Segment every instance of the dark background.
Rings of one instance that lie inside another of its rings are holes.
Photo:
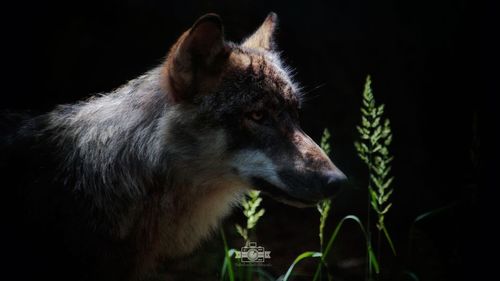
[[[317,141],[325,127],[332,131],[333,160],[352,180],[354,186],[335,200],[327,234],[342,215],[351,214],[366,217],[366,170],[356,155],[353,144],[357,136],[355,127],[360,121],[361,94],[366,76],[372,75],[374,93],[378,102],[386,104],[386,114],[391,119],[394,137],[392,151],[395,156],[393,164],[394,184],[393,206],[387,218],[387,224],[396,243],[398,257],[391,257],[386,244],[382,259],[384,278],[388,280],[410,280],[401,272],[412,271],[423,280],[456,280],[470,275],[474,230],[477,202],[477,161],[479,151],[477,85],[473,82],[475,59],[471,54],[478,43],[476,26],[473,20],[474,8],[467,1],[455,0],[433,1],[284,1],[176,1],[130,0],[126,1],[67,1],[62,3],[38,1],[26,1],[3,7],[4,16],[2,25],[3,67],[10,72],[3,83],[1,109],[30,110],[36,113],[46,112],[57,104],[74,102],[100,92],[107,92],[161,63],[169,48],[181,33],[206,12],[216,12],[222,17],[226,27],[226,39],[238,42],[255,30],[270,10],[278,14],[280,22],[276,40],[286,62],[298,71],[296,78],[309,93],[302,117],[303,128]],[[258,231],[262,243],[274,252],[272,273],[282,274],[296,255],[305,250],[315,250],[317,243],[317,215],[315,210],[297,210],[265,199],[266,214]],[[345,280],[362,279],[362,266],[341,266],[342,261],[363,258],[363,244],[356,228],[347,227],[334,255],[334,275]],[[412,221],[421,214],[444,206],[451,206],[417,225],[417,233],[410,237],[409,230]],[[225,226],[230,233],[231,223],[242,219],[235,214]],[[409,240],[414,242],[414,251],[407,252]]]

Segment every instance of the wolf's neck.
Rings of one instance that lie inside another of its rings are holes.
[[[167,99],[159,86],[159,69],[155,69],[130,82],[111,93],[93,98],[77,104],[60,106],[55,110],[48,114],[49,124],[53,137],[65,156],[63,167],[72,170],[70,174],[75,174],[75,188],[83,190],[87,189],[93,193],[104,193],[103,197],[116,193],[136,197],[144,192],[144,184],[157,178],[161,168],[164,155],[164,134],[161,124],[168,111]]]
[[[190,252],[194,249],[205,239],[215,232],[223,219],[229,214],[233,207],[238,205],[246,189],[244,185],[237,180],[232,181],[221,177],[220,181],[215,179],[211,182],[204,185],[194,186],[176,186],[164,199],[162,216],[159,220],[160,226],[160,248],[163,256],[170,257],[182,256]]]

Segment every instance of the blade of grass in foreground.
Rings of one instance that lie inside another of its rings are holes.
[[[345,221],[350,220],[354,221],[360,228],[365,238],[367,246],[367,250],[370,262],[374,269],[377,274],[379,273],[379,266],[376,258],[372,248],[370,240],[368,238],[367,233],[363,225],[358,217],[353,215],[349,215],[341,219],[341,220],[337,225],[333,232],[323,253],[321,257],[322,261],[318,266],[315,274],[313,280],[314,281],[318,280],[321,267],[324,263],[327,257],[339,232]]]
[[[412,272],[408,271],[403,271],[403,275],[406,276],[408,276],[410,280],[411,279],[413,281],[420,281],[420,280],[416,274]]]
[[[457,202],[453,202],[443,207],[442,207],[426,212],[416,217],[415,219],[412,223],[410,227],[409,234],[408,252],[408,256],[412,256],[413,244],[413,238],[415,226],[418,222],[427,218],[441,213],[451,209],[455,207],[458,203]]]
[[[304,252],[297,257],[289,268],[285,275],[282,279],[278,279],[278,280],[283,281],[288,281],[289,276],[290,277],[293,270],[296,265],[301,261],[308,258],[317,258],[322,256],[320,252]]]
[[[229,249],[228,247],[226,238],[223,230],[221,228],[221,234],[224,246],[224,250],[225,254],[224,263],[221,272],[221,276],[220,281],[224,281],[225,276],[226,272],[227,271],[229,278],[230,281],[235,281],[234,272],[232,265],[231,258],[234,255],[235,251],[234,249]]]
[[[392,251],[395,256],[397,255],[394,245],[390,236],[387,230],[385,224],[382,228],[384,234],[390,246]]]
[[[254,268],[253,271],[254,272],[259,276],[259,281],[260,280],[263,280],[260,277],[264,277],[265,279],[266,280],[271,281],[275,281],[276,279],[270,274],[264,270],[263,270],[260,268]]]

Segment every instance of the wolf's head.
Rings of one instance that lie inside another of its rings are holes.
[[[184,167],[193,171],[192,177],[205,181],[207,177],[230,177],[250,187],[258,189],[281,201],[298,206],[311,205],[334,194],[346,180],[346,176],[334,165],[318,145],[300,129],[298,114],[301,106],[300,90],[290,77],[289,72],[281,63],[275,48],[273,36],[277,23],[277,15],[271,12],[255,33],[240,44],[224,41],[222,21],[217,15],[209,14],[198,19],[194,25],[180,37],[171,49],[162,70],[163,84],[174,113],[169,143],[179,154],[179,158],[185,159]]]

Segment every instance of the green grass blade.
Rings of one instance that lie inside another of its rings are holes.
[[[322,256],[322,254],[318,252],[305,252],[297,256],[297,257],[287,271],[283,279],[280,279],[280,281],[288,281],[289,276],[290,277],[295,266],[301,261],[308,258],[317,258]]]
[[[374,269],[377,274],[380,272],[379,267],[377,260],[370,243],[370,245],[367,248],[368,253],[370,262]]]
[[[326,248],[323,250],[322,259],[321,257],[322,262],[318,264],[315,274],[313,278],[313,281],[317,281],[319,277],[321,270],[322,265],[323,265],[326,258],[338,234],[338,233],[347,217],[344,217],[337,225],[334,230],[328,241]]]
[[[363,227],[361,222],[358,217],[357,217],[353,215],[349,215],[345,217],[341,219],[341,220],[337,225],[329,240],[325,249],[323,253],[323,261],[327,256],[330,251],[333,244],[343,224],[346,220],[352,220],[356,222],[360,225],[362,229],[364,234],[366,234]]]
[[[432,210],[424,213],[416,217],[417,218],[413,221],[413,225],[414,224],[426,218],[437,214],[449,209],[453,207],[458,203],[455,202],[448,205]]]
[[[412,223],[409,230],[409,235],[408,252],[408,256],[412,256],[413,246],[413,236],[414,230],[416,223],[422,220],[432,216],[436,215],[453,208],[454,207],[458,204],[457,202],[453,202],[453,203],[447,205],[430,211],[424,213],[416,217],[414,221]]]
[[[327,265],[326,262],[322,259],[320,263],[319,263],[313,278],[313,281],[319,280],[317,279],[320,278],[321,272],[321,268],[323,265],[326,269]]]
[[[394,255],[395,256],[397,256],[395,248],[391,238],[387,230],[385,225],[383,225],[382,229],[387,241],[388,241],[389,244]]]
[[[231,260],[232,255],[235,253],[235,249],[229,249],[228,246],[227,242],[223,229],[221,229],[221,234],[224,246],[224,250],[225,254],[224,263],[221,272],[221,279],[219,280],[223,281],[225,277],[226,272],[228,273],[229,279],[231,281],[235,281],[234,272]]]
[[[322,261],[326,260],[327,257],[340,230],[342,226],[345,221],[350,220],[354,221],[360,228],[364,236],[367,245],[367,249],[370,261],[375,270],[378,275],[379,271],[379,266],[376,258],[374,254],[371,246],[371,242],[368,238],[367,233],[360,219],[356,216],[352,215],[348,215],[341,219],[341,220],[337,225],[329,240],[327,245],[323,253],[322,257]]]
[[[234,249],[229,249],[227,253],[227,254],[229,257],[229,259],[225,258],[224,257],[224,261],[221,272],[221,277],[220,279],[221,281],[224,280],[226,273],[228,269],[228,263],[231,259],[235,253],[237,251]],[[230,264],[229,266],[231,266]]]
[[[254,272],[259,276],[259,280],[263,280],[274,281],[276,280],[271,274],[262,269],[257,267],[257,268],[254,269]],[[264,279],[260,278],[262,277],[266,279]]]
[[[420,280],[416,274],[412,272],[408,271],[403,271],[403,275],[404,275],[408,276],[411,280],[416,281],[420,281]]]

